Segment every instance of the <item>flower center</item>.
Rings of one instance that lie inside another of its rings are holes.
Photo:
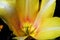
[[[32,24],[31,24],[27,22],[28,23],[24,23],[23,26],[22,30],[28,35],[30,35],[30,32]]]

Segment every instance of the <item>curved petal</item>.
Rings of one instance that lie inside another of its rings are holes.
[[[60,36],[60,18],[56,17],[52,18],[43,19],[41,25],[40,24],[41,28],[40,26],[37,31],[34,31],[36,32],[31,35],[32,36],[37,39],[39,40],[42,39],[53,39],[59,36]]]
[[[54,11],[55,10],[56,2],[55,2],[56,0],[42,0],[42,2],[41,2],[41,8],[40,8],[40,11],[38,13],[34,21],[32,28],[33,28],[31,31],[38,28],[40,23],[41,24],[42,19],[44,19],[44,18],[50,18],[50,17],[53,17]],[[34,28],[33,27],[34,27]]]
[[[38,10],[39,4],[39,0],[17,0],[17,4],[16,7],[18,14],[19,18],[22,23],[27,21],[31,23],[32,22],[33,22],[36,16]]]
[[[21,31],[20,26],[20,24],[16,14],[14,13],[16,13],[15,10],[16,0],[0,0],[0,16],[7,25],[9,26],[10,30],[12,30],[14,34],[18,36],[22,36],[26,34],[25,33]]]
[[[13,12],[14,9],[16,4],[16,0],[0,0],[0,16],[4,16],[9,15]]]
[[[37,16],[41,17],[41,16],[45,18],[46,16],[46,18],[53,17],[54,12],[56,5],[56,0],[42,0],[41,7],[39,12]]]

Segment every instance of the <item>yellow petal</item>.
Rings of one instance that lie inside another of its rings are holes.
[[[41,5],[40,11],[38,13],[34,21],[33,26],[34,27],[35,27],[33,30],[37,27],[37,29],[40,23],[41,25],[41,20],[47,18],[53,17],[54,12],[56,4],[56,0],[42,0]]]
[[[10,30],[14,31],[13,32],[13,34],[15,34],[17,36],[21,36],[25,35],[25,33],[21,31],[23,30],[20,29],[20,26],[19,19],[18,19],[16,14],[14,13],[17,13],[13,11],[15,11],[16,0],[0,0],[0,16],[7,25],[9,26]]]
[[[14,8],[15,8],[16,0],[0,0],[0,16],[4,16],[9,15],[13,12]]]
[[[54,17],[54,18],[47,18],[47,19],[43,19],[40,27],[38,28],[37,32],[34,33],[34,34],[32,34],[33,37],[37,39],[40,40],[40,39],[53,39],[60,36],[60,18],[57,17]],[[35,34],[35,33],[37,33]],[[35,36],[34,36],[35,35]]]
[[[43,18],[47,17],[45,18],[53,17],[54,12],[55,10],[56,4],[56,0],[42,0],[40,11],[38,15],[37,16],[40,14],[40,16],[45,17]]]
[[[38,10],[39,4],[39,0],[17,0],[17,4],[16,7],[20,21],[22,21],[22,24],[25,20],[26,23],[26,21],[30,21],[31,22],[32,21],[33,22],[36,16]]]

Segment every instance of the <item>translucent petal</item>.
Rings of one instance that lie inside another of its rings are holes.
[[[42,0],[41,5],[40,11],[38,13],[34,21],[33,26],[32,26],[33,29],[31,31],[35,29],[36,28],[36,30],[38,28],[41,23],[42,19],[53,17],[54,12],[56,5],[56,0]],[[35,27],[34,29],[33,27]]]
[[[39,0],[17,0],[17,6],[16,4],[17,9],[16,7],[18,14],[19,18],[22,23],[28,21],[29,22],[33,22],[36,16],[36,14],[38,14],[38,12],[37,12],[39,7]]]
[[[17,15],[15,13],[17,13],[15,11],[16,0],[0,0],[0,16],[6,24],[9,26],[10,30],[15,31],[13,32],[15,35],[20,36],[21,35],[22,36],[22,35],[25,35],[24,32],[21,31],[20,29],[20,23],[19,23],[19,19],[17,18]],[[19,31],[21,31],[20,33]],[[22,34],[22,35],[21,35]]]
[[[41,28],[40,26],[37,31],[33,34],[32,35],[33,37],[39,40],[42,39],[53,39],[60,36],[60,18],[56,17],[51,18],[43,19],[41,25],[40,24]]]

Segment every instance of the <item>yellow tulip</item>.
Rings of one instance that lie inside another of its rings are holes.
[[[7,25],[9,26],[10,30],[14,31],[13,32],[13,34],[14,34],[18,37],[14,37],[19,40],[22,39],[23,40],[29,36],[31,36],[36,39],[39,40],[44,40],[53,39],[60,36],[60,18],[58,17],[53,17],[56,5],[56,0],[41,0],[41,2],[38,1],[40,0],[0,0],[0,16]]]

